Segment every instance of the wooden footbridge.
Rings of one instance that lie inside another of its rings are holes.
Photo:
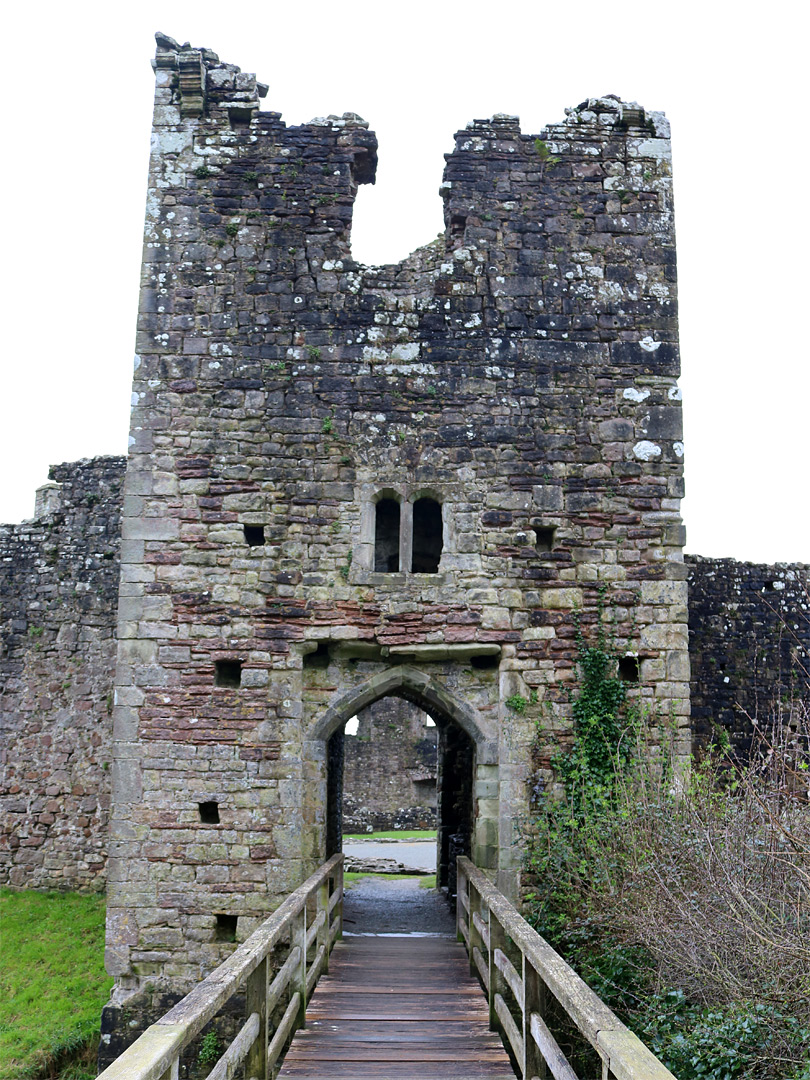
[[[312,1078],[342,1080],[528,1080],[578,1080],[548,1023],[550,1004],[595,1050],[595,1072],[580,1075],[579,1080],[636,1080],[674,1080],[672,1075],[526,922],[480,870],[465,858],[458,859],[457,940],[447,936],[353,936],[341,941],[343,900],[342,855],[336,855],[290,895],[274,914],[221,965],[153,1025],[100,1075],[103,1080],[178,1080],[182,1052],[236,995],[245,995],[247,1016],[207,1080]]]

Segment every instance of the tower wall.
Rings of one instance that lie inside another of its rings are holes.
[[[108,971],[117,977],[112,1006],[147,1010],[165,991],[181,992],[230,951],[217,933],[217,914],[236,915],[240,941],[324,857],[328,840],[328,738],[359,708],[389,694],[406,697],[442,720],[454,758],[443,771],[443,800],[459,815],[454,833],[508,892],[517,888],[517,823],[524,812],[537,723],[547,753],[570,737],[570,693],[576,678],[576,633],[603,618],[621,649],[639,660],[637,696],[657,714],[676,717],[685,750],[690,697],[681,519],[682,455],[670,162],[667,120],[614,98],[590,99],[538,136],[522,133],[516,118],[498,115],[459,132],[444,174],[445,235],[396,266],[364,267],[351,260],[350,227],[357,186],[375,180],[376,138],[353,113],[290,127],[260,107],[261,85],[214,55],[158,36],[155,106],[129,459],[123,509],[108,904]],[[421,499],[441,504],[441,557],[436,573],[424,572]],[[399,503],[400,535],[381,571],[376,522],[382,498]],[[472,787],[456,797],[449,786],[472,769]],[[220,821],[203,821],[200,805],[214,802]]]

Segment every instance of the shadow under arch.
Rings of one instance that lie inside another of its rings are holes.
[[[310,739],[324,747],[327,771],[326,798],[326,855],[331,855],[342,848],[343,757],[344,753],[343,728],[350,718],[380,699],[391,696],[404,698],[431,715],[439,728],[439,764],[438,787],[437,884],[455,894],[455,857],[459,854],[471,855],[476,824],[474,791],[477,767],[497,765],[497,745],[486,733],[477,711],[424,672],[410,665],[398,665],[335,697],[310,732]]]

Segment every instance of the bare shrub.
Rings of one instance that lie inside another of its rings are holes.
[[[746,766],[730,765],[727,758],[711,758],[691,774],[678,798],[661,789],[660,783],[630,778],[623,784],[621,834],[614,838],[623,873],[620,886],[603,899],[623,939],[641,943],[655,960],[661,982],[680,987],[691,999],[726,1005],[741,1000],[769,1000],[781,1006],[794,1005],[810,1019],[810,811],[806,789],[796,782],[806,779],[810,722],[805,704],[792,707],[788,724],[783,717],[768,736],[760,735],[756,754]]]
[[[803,696],[776,702],[767,724],[756,725],[750,760],[739,762],[722,745],[683,776],[676,774],[674,758],[662,749],[651,756],[648,746],[663,743],[661,722],[653,733],[629,719],[613,749],[611,774],[579,769],[581,748],[569,757],[565,799],[541,799],[528,841],[527,867],[537,886],[527,895],[526,914],[586,979],[682,1077],[810,1077],[810,747],[810,698]],[[636,738],[636,754],[627,754],[627,740]]]

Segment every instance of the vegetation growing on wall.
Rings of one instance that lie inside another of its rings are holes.
[[[810,702],[797,700],[781,706],[769,735],[761,732],[749,764],[736,764],[722,747],[682,776],[674,771],[662,719],[633,713],[616,673],[618,658],[601,635],[594,646],[579,638],[580,683],[574,706],[574,747],[552,764],[565,794],[558,798],[541,789],[528,841],[527,868],[535,886],[525,898],[525,916],[681,1080],[696,1078],[810,1078],[810,816],[807,800],[810,753]]]

